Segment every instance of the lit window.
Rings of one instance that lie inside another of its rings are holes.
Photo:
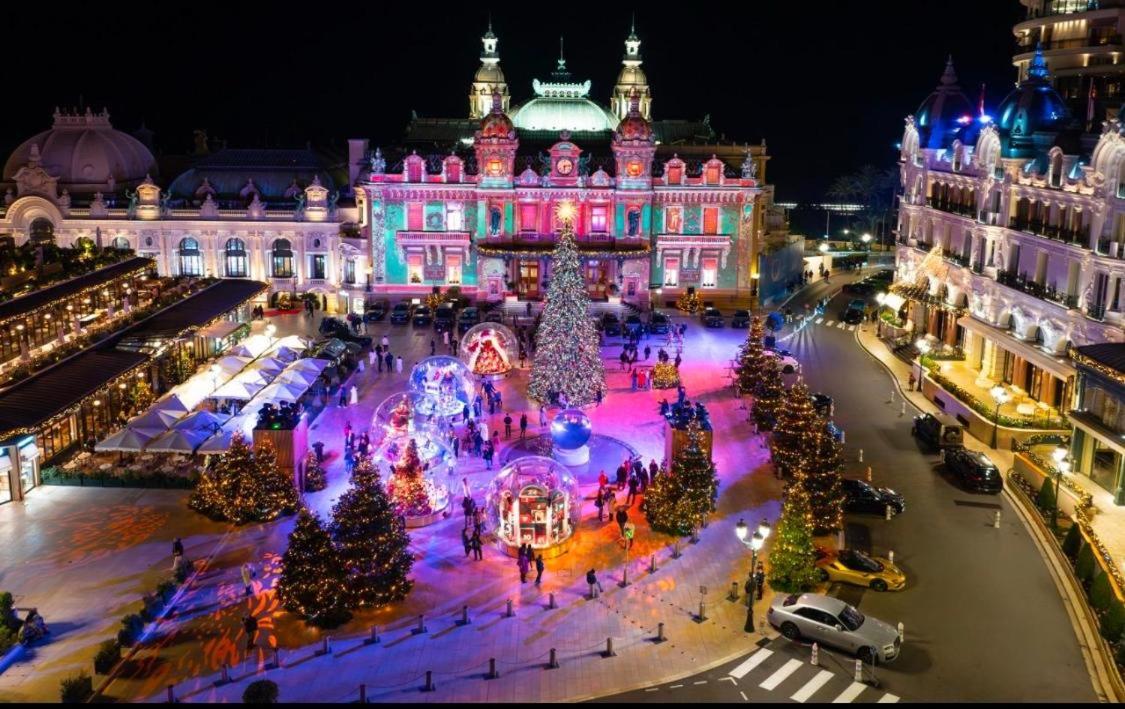
[[[202,260],[198,242],[194,239],[189,237],[181,240],[178,251],[179,255],[180,275],[187,276],[197,277],[202,275]]]
[[[529,204],[520,204],[520,229],[524,232],[536,232],[538,228],[537,220],[538,216],[538,205],[534,203]]]
[[[591,231],[594,233],[607,233],[607,207],[604,205],[594,205],[591,209]]]
[[[459,202],[451,202],[446,204],[446,231],[461,231],[464,227],[463,204]]]
[[[423,254],[416,253],[407,255],[407,260],[408,282],[411,284],[421,284],[423,281],[424,269]]]
[[[705,173],[705,183],[708,185],[718,185],[720,182],[720,167],[716,165],[707,166]]]
[[[701,261],[701,286],[705,288],[713,288],[717,286],[717,280],[718,260],[715,258],[703,258]]]
[[[665,233],[678,234],[682,233],[683,227],[683,207],[679,206],[671,206],[666,209],[665,214]]]
[[[664,261],[664,285],[672,287],[678,286],[679,267],[679,258],[667,257]]]
[[[719,212],[717,207],[705,207],[703,210],[703,234],[718,234],[718,220]]]
[[[247,259],[244,242],[239,239],[229,239],[225,245],[225,271],[227,277],[236,278],[244,278],[248,276],[247,265]]]
[[[293,261],[293,254],[290,242],[284,239],[280,239],[274,242],[272,249],[272,274],[274,278],[290,278],[294,276]]]
[[[424,229],[424,204],[420,202],[412,202],[407,204],[407,229],[413,231],[419,231]]]
[[[462,277],[462,258],[460,254],[446,254],[446,281],[447,285],[460,285]]]

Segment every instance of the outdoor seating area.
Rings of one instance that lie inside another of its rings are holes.
[[[946,382],[938,381],[939,385],[948,390],[964,402],[972,406],[973,402],[965,400],[967,395],[987,408],[987,415],[990,419],[997,410],[993,392],[999,386],[1004,392],[998,411],[1001,417],[1021,422],[1025,427],[1049,429],[1065,428],[1065,423],[1057,408],[1045,402],[1035,400],[1025,391],[1017,386],[996,381],[984,375],[961,360],[936,360],[931,361],[936,370],[935,374]],[[954,387],[944,386],[950,382]]]

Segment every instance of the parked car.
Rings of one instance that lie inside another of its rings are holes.
[[[1003,489],[1003,481],[998,468],[985,454],[969,450],[965,448],[952,448],[946,450],[944,454],[946,467],[958,480],[962,486],[973,491],[994,494],[1000,493]]]
[[[366,303],[363,318],[365,322],[379,322],[385,319],[390,308],[389,302],[385,298],[380,300]]]
[[[832,397],[826,394],[817,392],[811,396],[816,413],[821,416],[828,417],[834,415],[834,402]]]
[[[852,653],[867,663],[890,662],[899,655],[901,642],[897,629],[888,623],[865,615],[849,604],[839,599],[817,594],[806,593],[776,596],[767,613],[768,622],[790,640],[803,638]]]
[[[620,336],[622,331],[620,321],[616,315],[612,313],[604,313],[600,319],[601,331],[607,336]]]
[[[390,320],[392,324],[405,324],[410,321],[413,314],[413,306],[407,302],[399,302],[394,305],[390,315]]]
[[[624,325],[625,332],[638,337],[644,334],[645,330],[645,326],[639,315],[633,314],[626,317]]]
[[[777,359],[778,366],[782,374],[792,374],[800,372],[799,362],[785,350],[765,350],[766,354]]]
[[[720,328],[725,326],[724,317],[718,309],[710,307],[703,310],[702,318],[704,325],[709,328]]]
[[[871,589],[880,592],[891,590],[896,591],[905,588],[906,578],[902,570],[886,558],[873,556],[859,550],[844,549],[836,551],[818,550],[816,565],[823,581],[845,583]]]
[[[926,413],[913,419],[912,434],[930,446],[936,449],[942,449],[963,446],[964,438],[964,428],[957,419],[948,414],[942,414],[934,415]]]
[[[435,332],[440,333],[448,331],[452,331],[456,321],[456,312],[454,308],[451,304],[443,304],[435,310],[433,319]]]
[[[413,325],[418,326],[429,326],[433,320],[433,313],[428,306],[418,306],[414,311],[412,318]]]
[[[345,343],[353,343],[362,348],[370,348],[372,343],[372,337],[356,334],[349,324],[334,317],[323,317],[318,329],[320,334],[327,338],[340,340]]]
[[[500,309],[494,309],[486,314],[483,319],[485,322],[490,322],[503,323],[504,311]]]
[[[731,321],[731,328],[749,328],[751,317],[748,310],[736,310],[733,315]]]
[[[468,307],[461,311],[458,317],[457,324],[458,332],[463,335],[474,326],[480,323],[481,319],[479,308],[474,307]]]
[[[843,292],[847,294],[860,295],[870,295],[876,292],[880,288],[876,283],[867,279],[843,285]]]
[[[858,324],[862,323],[865,315],[865,302],[860,299],[853,299],[848,305],[840,314],[840,320],[845,323],[850,324]]]
[[[670,327],[670,320],[664,313],[654,312],[649,317],[648,329],[651,334],[668,334]]]
[[[905,508],[905,502],[903,496],[888,488],[877,488],[864,481],[853,479],[843,479],[842,486],[845,497],[844,508],[846,512],[853,513],[883,515],[889,505],[896,514],[901,514]]]

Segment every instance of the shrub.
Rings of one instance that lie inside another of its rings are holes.
[[[151,622],[157,618],[163,606],[162,600],[155,594],[145,594],[142,599],[143,603],[143,607],[140,613],[141,618],[146,622]]]
[[[93,692],[92,678],[84,672],[82,672],[75,676],[63,679],[60,685],[60,699],[62,703],[84,703],[89,699]]]
[[[1100,632],[1105,639],[1111,642],[1116,642],[1122,638],[1122,634],[1125,629],[1125,605],[1115,598],[1112,597],[1108,610],[1100,619]]]
[[[107,675],[112,669],[121,659],[121,647],[116,640],[111,639],[101,643],[93,661],[94,665],[94,670],[96,674]]]
[[[156,586],[156,594],[166,603],[172,598],[176,591],[177,585],[173,580],[165,580]]]
[[[269,680],[258,680],[249,684],[244,691],[242,697],[243,703],[254,704],[266,704],[278,702],[278,688],[277,684]]]
[[[1075,560],[1082,544],[1082,538],[1077,524],[1071,524],[1062,544],[1062,549],[1064,553],[1073,563]]]
[[[1109,610],[1110,604],[1115,598],[1108,575],[1104,572],[1100,572],[1095,575],[1090,588],[1089,597],[1092,606],[1099,614],[1103,614]]]
[[[119,632],[118,637],[119,642],[125,646],[132,646],[142,634],[144,626],[144,622],[140,615],[135,614],[131,614],[124,617],[121,622],[122,628]]]
[[[1049,477],[1045,477],[1039,491],[1036,501],[1037,506],[1044,512],[1050,512],[1054,511],[1057,502],[1053,482]]]
[[[181,585],[187,581],[194,569],[194,563],[185,559],[174,571],[173,578],[176,583]]]
[[[0,654],[4,653],[14,645],[16,640],[16,632],[12,630],[4,624],[0,624]]]
[[[1091,545],[1083,544],[1078,554],[1075,566],[1075,572],[1079,580],[1087,587],[1092,579],[1096,565]]]
[[[1118,643],[1115,649],[1115,658],[1116,662],[1119,667],[1125,667],[1125,641]]]

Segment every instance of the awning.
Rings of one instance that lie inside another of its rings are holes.
[[[963,316],[956,322],[959,326],[979,334],[1000,347],[1024,359],[1039,368],[1065,381],[1077,375],[1076,370],[1067,360],[1056,358],[1039,349],[1032,344],[1015,339],[1009,331],[993,326],[969,316]]]
[[[895,293],[887,293],[883,302],[884,307],[890,308],[892,310],[899,311],[905,303],[905,298]]]
[[[200,330],[197,334],[198,336],[219,339],[225,338],[243,326],[241,322],[223,321],[209,326]]]
[[[95,445],[95,452],[140,452],[153,437],[142,431],[126,427],[99,443]]]

